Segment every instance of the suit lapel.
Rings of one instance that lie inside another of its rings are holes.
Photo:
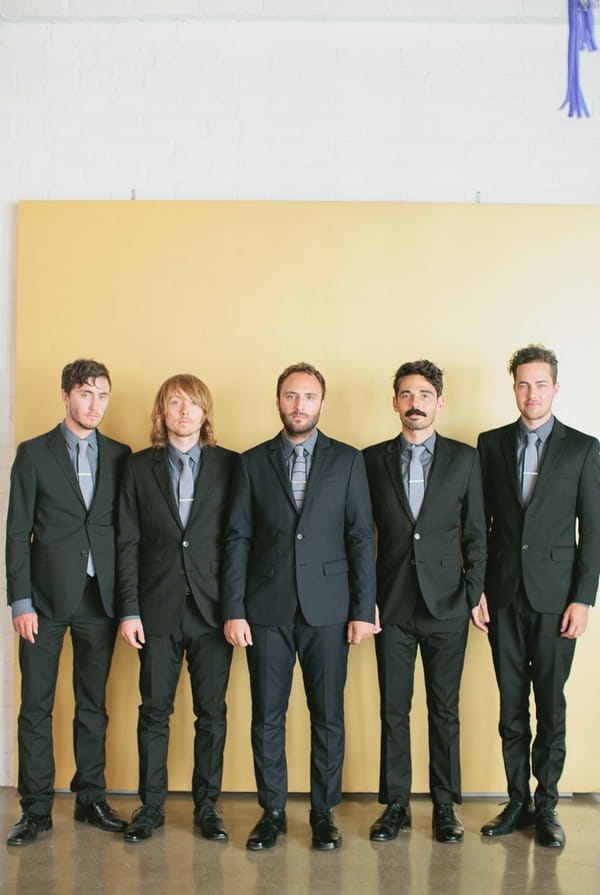
[[[49,449],[79,501],[85,509],[85,502],[79,486],[78,479],[59,425],[50,434],[48,444]]]
[[[326,468],[330,457],[331,440],[319,430],[319,432],[313,454],[307,482],[302,512],[303,513],[312,502],[319,489],[318,484],[323,472]]]
[[[565,442],[565,427],[555,418],[551,433],[548,439],[539,470],[536,484],[531,497],[530,504],[534,502],[536,498],[536,494],[539,494],[539,489],[544,487],[546,481],[552,472],[553,469],[561,457]]]
[[[421,513],[425,510],[438,493],[440,487],[443,483],[446,476],[446,471],[451,457],[451,453],[448,442],[444,437],[436,433],[434,454],[427,477],[427,480]]]
[[[291,486],[291,482],[284,462],[282,446],[280,435],[276,435],[267,445],[269,460],[285,494],[297,513],[297,509]]]
[[[169,473],[169,462],[166,447],[161,448],[156,448],[153,455],[153,472],[155,480],[159,489],[162,493],[172,515],[181,529],[182,525]]]
[[[523,506],[521,490],[521,485],[517,471],[517,424],[515,423],[507,428],[502,436],[501,449],[505,465],[505,470],[506,480],[508,481],[518,503]]]
[[[410,520],[414,521],[401,475],[401,445],[400,438],[399,437],[387,443],[384,462],[401,506]]]

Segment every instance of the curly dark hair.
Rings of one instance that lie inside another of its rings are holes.
[[[515,380],[517,367],[520,365],[533,362],[541,362],[548,363],[551,368],[551,375],[554,385],[557,381],[558,363],[555,352],[541,344],[531,343],[523,348],[519,349],[513,353],[508,363],[508,372]]]
[[[90,380],[94,380],[98,378],[106,378],[111,388],[111,382],[109,372],[105,365],[92,359],[84,359],[80,358],[68,364],[63,368],[61,378],[61,389],[69,395],[74,387],[83,385]]]
[[[443,371],[437,366],[429,360],[422,359],[416,361],[403,363],[394,374],[393,386],[394,393],[397,397],[400,380],[404,377],[412,375],[419,375],[425,378],[435,389],[438,397],[443,393]]]

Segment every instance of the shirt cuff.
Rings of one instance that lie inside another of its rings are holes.
[[[31,598],[24,598],[14,601],[11,605],[11,610],[13,619],[21,615],[29,613],[34,613],[36,612]]]

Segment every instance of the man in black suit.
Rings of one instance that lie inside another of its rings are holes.
[[[232,645],[246,647],[252,695],[252,742],[259,801],[264,814],[251,833],[246,847],[257,850],[273,847],[286,828],[287,771],[285,753],[285,716],[297,653],[300,661],[311,720],[311,823],[313,847],[332,850],[342,843],[331,809],[340,801],[344,740],[343,696],[349,643],[357,644],[373,632],[375,612],[375,559],[371,509],[363,460],[359,451],[327,437],[316,428],[325,397],[325,380],[313,366],[301,363],[287,368],[278,378],[276,403],[284,429],[276,437],[244,453],[237,468],[227,532],[223,600],[225,636]]]
[[[62,399],[66,408],[65,420],[49,432],[20,444],[12,467],[6,538],[7,591],[15,630],[19,635],[19,657],[22,680],[18,732],[19,767],[18,786],[23,814],[8,835],[8,845],[32,844],[41,833],[51,829],[54,792],[54,768],[52,738],[52,715],[60,656],[65,632],[69,627],[73,648],[73,681],[75,701],[73,732],[76,771],[70,787],[76,794],[74,818],[108,831],[122,832],[127,824],[118,818],[105,799],[105,736],[108,719],[105,708],[105,687],[110,667],[117,626],[114,609],[115,552],[114,521],[117,490],[129,448],[97,432],[108,405],[111,384],[107,367],[93,360],[79,359],[64,367],[62,374]]]
[[[459,842],[465,833],[452,804],[461,802],[458,704],[470,609],[478,604],[482,594],[486,546],[486,537],[480,469],[476,449],[437,434],[434,428],[436,413],[444,407],[442,370],[428,360],[403,363],[394,376],[393,408],[400,416],[401,432],[397,438],[367,448],[364,453],[378,538],[377,571],[377,600],[383,629],[375,638],[381,699],[380,802],[388,807],[371,827],[370,838],[375,841],[390,840],[411,827],[409,800],[411,788],[410,721],[416,653],[420,648],[427,695],[430,761],[429,772],[435,836],[440,842]]]
[[[164,381],[157,394],[152,415],[151,447],[134,454],[127,465],[121,494],[118,545],[120,585],[120,633],[128,644],[139,650],[141,703],[138,716],[139,790],[142,806],[136,810],[124,838],[131,843],[146,840],[164,823],[164,804],[167,794],[167,757],[170,719],[184,654],[187,659],[195,716],[194,763],[192,786],[195,825],[208,840],[226,840],[229,836],[216,801],[220,795],[226,730],[226,695],[232,652],[223,635],[219,603],[219,578],[223,535],[231,475],[236,454],[215,444],[211,395],[205,384],[195,376],[180,373]]]
[[[563,690],[571,668],[576,640],[586,629],[589,606],[595,602],[600,566],[600,465],[598,440],[562,424],[552,413],[553,400],[558,391],[556,355],[541,345],[529,345],[514,354],[508,364],[520,416],[517,422],[479,435],[478,445],[482,463],[486,512],[489,528],[488,564],[481,610],[474,610],[473,621],[483,630],[488,632],[500,695],[500,732],[510,800],[502,813],[481,828],[485,836],[501,836],[535,823],[537,842],[548,847],[563,847],[566,838],[555,811],[558,798],[558,783],[565,760],[565,699]],[[537,726],[532,749],[529,708],[531,686],[535,697]],[[538,779],[533,807],[530,800],[530,772]]]

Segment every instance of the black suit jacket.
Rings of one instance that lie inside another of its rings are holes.
[[[146,634],[168,634],[177,628],[183,611],[187,585],[206,623],[220,627],[219,594],[220,572],[224,529],[231,479],[236,453],[220,447],[203,447],[199,472],[195,487],[194,502],[185,530],[181,522],[169,473],[166,448],[148,448],[133,455],[128,462],[122,486],[119,513],[118,554],[120,588],[119,617],[140,615]]]
[[[12,469],[7,523],[6,556],[8,602],[31,597],[37,610],[49,617],[67,618],[72,614],[81,599],[85,587],[88,553],[91,547],[102,601],[107,616],[114,617],[115,551],[115,512],[118,489],[125,461],[131,448],[98,433],[98,466],[95,491],[91,508],[87,510],[61,429],[59,425],[50,432],[19,444]]]
[[[371,507],[363,460],[360,452],[319,432],[308,480],[302,512],[297,511],[279,436],[242,454],[235,475],[231,512],[227,528],[222,612],[224,619],[246,618],[251,623],[275,626],[287,625],[293,620],[298,604],[308,624],[314,626],[337,624],[352,620],[373,623],[375,602],[375,557]]]
[[[503,608],[515,597],[522,578],[531,606],[538,612],[562,613],[570,602],[595,603],[600,567],[600,464],[598,440],[568,427],[556,420],[548,440],[532,497],[526,509],[522,504],[516,461],[517,427],[515,423],[481,434],[478,441],[483,473],[486,510],[489,528],[488,562],[485,589],[490,605]]]
[[[431,614],[438,619],[448,619],[466,615],[479,601],[483,588],[486,551],[486,531],[480,469],[476,449],[437,434],[434,457],[429,472],[424,500],[417,521],[413,519],[402,480],[400,463],[401,443],[399,437],[367,448],[364,453],[378,538],[377,567],[377,597],[382,623],[402,624],[414,605],[415,588],[418,587]]]

